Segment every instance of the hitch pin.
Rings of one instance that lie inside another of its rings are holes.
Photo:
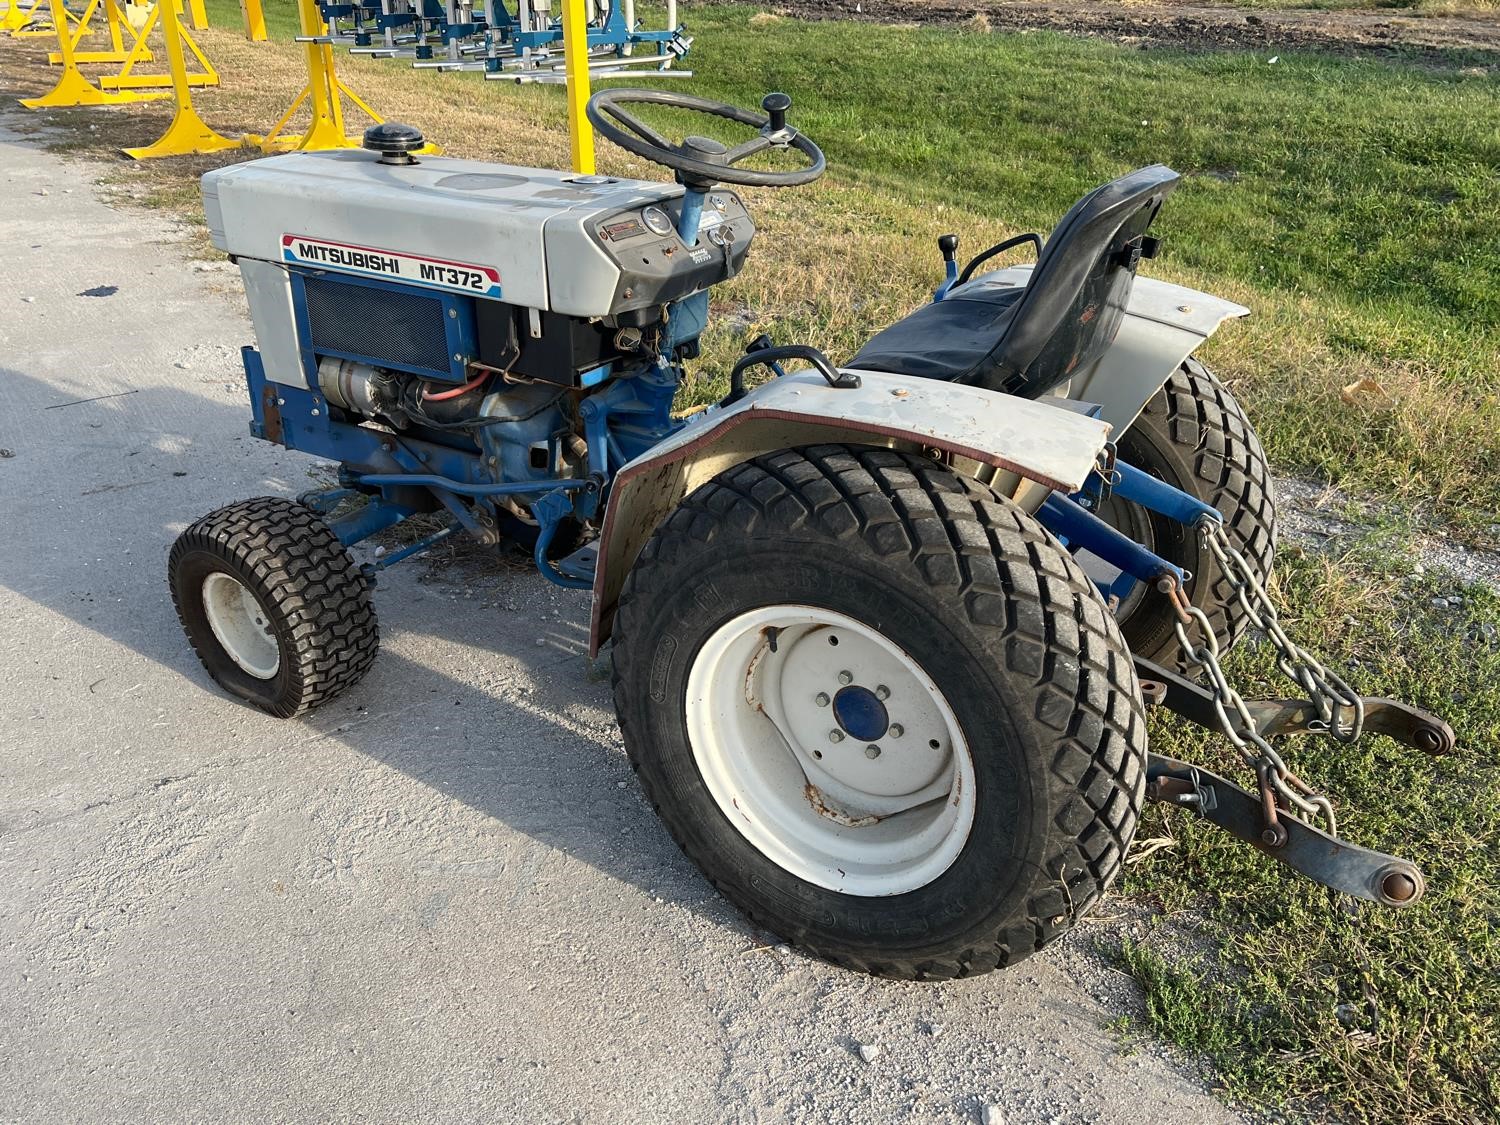
[[[1280,822],[1276,799],[1269,777],[1270,763],[1262,761],[1257,767],[1264,825],[1261,835],[1262,843],[1271,848],[1279,848],[1287,843],[1288,835],[1287,830]]]
[[[1171,573],[1164,573],[1157,578],[1155,585],[1157,590],[1167,596],[1173,604],[1181,621],[1185,625],[1192,625],[1193,619],[1189,613],[1189,603],[1180,581],[1176,575]]]

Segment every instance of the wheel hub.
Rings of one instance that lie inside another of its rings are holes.
[[[884,737],[890,726],[888,711],[876,692],[862,686],[850,685],[840,689],[832,701],[833,713],[839,725],[849,736],[864,742],[872,742]]]
[[[842,614],[808,606],[776,606],[748,612],[724,625],[700,649],[689,674],[687,720],[694,756],[709,790],[731,824],[773,861],[804,880],[847,893],[876,896],[904,893],[937,878],[956,858],[968,836],[975,808],[973,767],[957,721],[941,692],[916,661],[877,630]]]

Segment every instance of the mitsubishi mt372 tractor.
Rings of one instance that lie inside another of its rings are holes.
[[[1015,963],[1070,929],[1118,875],[1147,797],[1192,811],[1328,887],[1395,908],[1416,902],[1425,887],[1415,864],[1338,840],[1331,804],[1288,767],[1281,750],[1289,734],[1350,741],[1375,731],[1432,754],[1452,749],[1454,733],[1438,719],[1397,702],[1362,697],[1286,635],[1266,594],[1276,525],[1265,457],[1239,405],[1191,353],[1242,306],[1136,275],[1159,246],[1151,226],[1179,177],[1163,165],[1142,169],[1086,194],[1048,237],[1012,238],[958,268],[956,237],[940,239],[947,277],[931,302],[875,336],[843,366],[809,345],[752,341],[719,404],[684,417],[673,400],[707,322],[710,288],[742,270],[757,229],[734,185],[793,187],[823,173],[822,151],[786,121],[790,98],[769,94],[760,113],[669,91],[610,90],[592,98],[588,117],[604,137],[677,174],[671,184],[411,155],[423,141],[409,126],[375,126],[362,150],[277,156],[208,172],[202,186],[213,242],[240,265],[259,346],[243,350],[255,436],[340,463],[337,489],[229,504],[187,528],[170,552],[170,589],[190,640],[219,686],[276,716],[294,717],[356,684],[376,656],[375,573],[460,531],[487,545],[524,544],[550,582],[591,593],[593,652],[612,640],[614,694],[625,746],[652,803],[684,851],[728,898],[766,929],[842,965],[896,977],[953,978]],[[1255,779],[1251,788],[1147,750],[1146,707],[1165,707],[1228,738]],[[1251,627],[1266,635],[1298,698],[1246,701],[1225,677],[1221,657]],[[695,134],[673,141],[638,116],[640,105],[707,115],[748,135],[738,146]],[[419,513],[447,515],[447,526],[363,565],[349,547]],[[983,272],[995,255],[1027,243],[1035,264]]]

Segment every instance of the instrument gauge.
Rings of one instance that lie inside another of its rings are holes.
[[[642,213],[642,219],[649,230],[658,235],[665,235],[671,233],[674,227],[670,217],[660,206],[647,206]]]

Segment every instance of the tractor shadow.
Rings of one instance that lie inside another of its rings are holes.
[[[209,680],[181,633],[165,582],[165,556],[180,529],[214,507],[253,495],[295,493],[311,486],[312,458],[271,448],[247,435],[248,407],[228,387],[236,376],[182,376],[183,387],[38,378],[0,366],[0,457],[0,498],[6,527],[0,538],[0,605],[29,601],[57,620],[56,642],[98,655],[87,676],[105,683],[96,697],[90,683],[58,682],[102,733],[118,721],[108,698],[111,674],[142,681],[170,725],[166,733],[189,766],[223,750],[201,732],[228,728],[288,756],[320,742],[335,742],[627,884],[746,934],[755,933],[679,852],[640,793],[615,728],[606,660],[587,657],[587,595],[554,587],[519,563],[482,565],[472,549],[409,561],[382,574],[374,594],[384,646],[365,680],[310,716],[284,723],[228,698]],[[131,652],[160,667],[144,670]],[[190,383],[214,384],[212,395]]]

